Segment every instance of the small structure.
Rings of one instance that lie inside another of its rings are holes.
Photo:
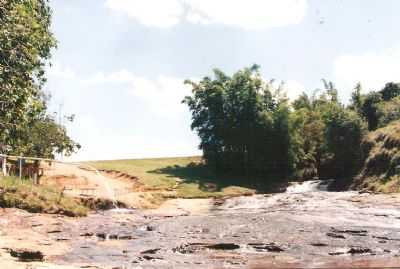
[[[40,160],[36,158],[32,158],[19,156],[14,156],[0,155],[0,159],[2,171],[2,176],[17,176],[21,179],[24,178],[28,178],[33,180],[34,184],[39,184],[39,179],[43,174],[43,170],[40,166]]]

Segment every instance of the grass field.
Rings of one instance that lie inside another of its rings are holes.
[[[175,197],[180,198],[201,198],[231,196],[242,195],[254,193],[253,189],[244,186],[238,178],[228,177],[221,177],[217,176],[203,164],[201,157],[182,157],[178,158],[135,159],[129,160],[119,160],[90,162],[89,164],[99,169],[112,170],[123,172],[130,175],[138,177],[140,182],[147,188],[160,191],[164,191],[174,189]]]

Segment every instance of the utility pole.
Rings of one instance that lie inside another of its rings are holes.
[[[59,125],[62,126],[63,126],[64,118],[62,117],[64,117],[62,113],[63,105],[65,104],[61,103],[59,105],[59,110],[58,115],[59,113],[58,117],[59,115]],[[61,152],[60,155],[60,159],[62,162],[63,158],[63,152]]]

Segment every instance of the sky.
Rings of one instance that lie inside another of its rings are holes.
[[[199,79],[212,74],[212,68],[218,68],[229,74],[254,64],[260,65],[263,78],[284,81],[288,97],[293,99],[303,92],[310,93],[322,87],[321,78],[334,82],[343,101],[347,102],[356,83],[361,81],[364,92],[381,89],[387,81],[400,81],[400,15],[400,0],[334,0],[330,1],[314,0],[70,0],[49,0],[53,11],[53,31],[58,41],[58,48],[53,52],[52,66],[48,68],[45,90],[52,95],[50,109],[64,115],[75,114],[75,122],[66,124],[71,137],[82,145],[82,150],[67,159],[78,161],[199,155],[197,134],[190,129],[191,118],[189,110],[180,102],[191,90],[182,83],[186,79]]]

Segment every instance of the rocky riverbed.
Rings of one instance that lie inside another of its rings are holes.
[[[115,210],[98,213],[79,219],[48,215],[30,214],[23,211],[10,209],[0,213],[0,245],[2,249],[0,259],[9,263],[13,261],[23,268],[53,268],[57,265],[61,268],[170,268],[273,268],[304,267],[308,268],[357,267],[400,267],[400,194],[389,195],[351,192],[328,192],[319,190],[320,182],[310,182],[302,185],[292,187],[285,193],[234,198],[223,200],[170,200],[158,210]],[[53,265],[48,267],[42,262]]]

